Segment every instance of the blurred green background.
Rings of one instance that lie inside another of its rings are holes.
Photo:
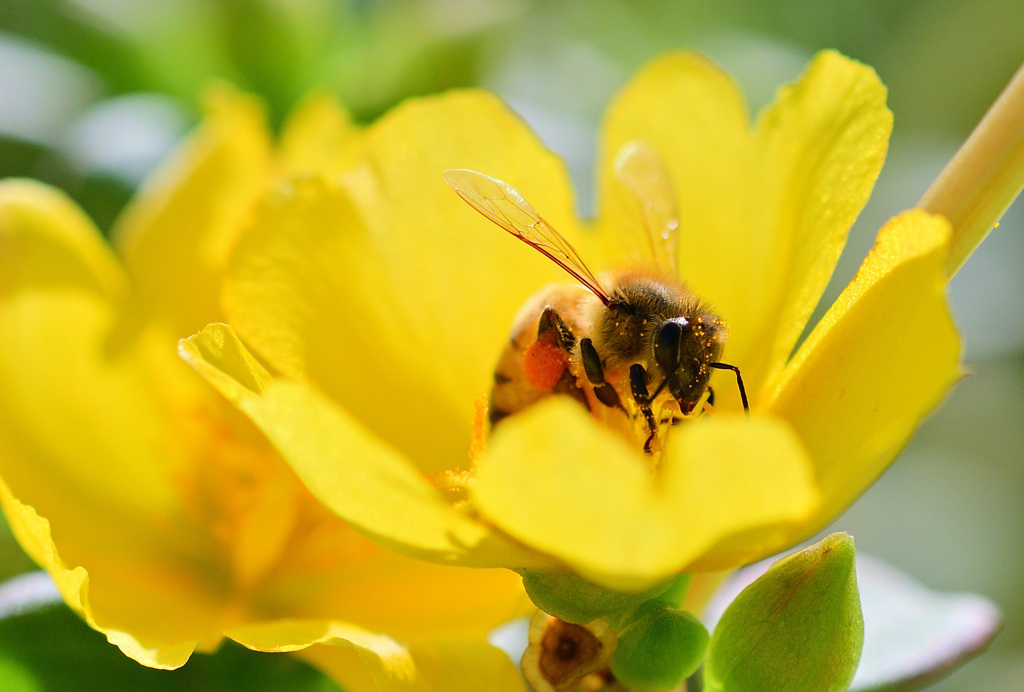
[[[66,189],[105,230],[142,180],[196,120],[202,88],[213,78],[223,78],[265,97],[274,123],[281,123],[291,104],[315,86],[333,91],[365,122],[406,96],[477,83],[499,92],[571,166],[583,213],[590,213],[597,125],[609,98],[645,61],[670,48],[689,47],[705,52],[742,82],[753,112],[769,101],[778,85],[795,78],[815,51],[833,47],[876,68],[887,87],[896,122],[890,152],[875,193],[858,222],[825,300],[827,305],[854,272],[883,221],[916,201],[1024,59],[1024,4],[1018,0],[899,2],[888,0],[792,0],[767,4],[751,0],[542,2],[526,0],[333,1],[312,0],[0,0],[0,176],[31,176]],[[1005,615],[1005,628],[988,653],[936,686],[935,690],[1017,690],[1024,680],[1024,304],[1024,205],[1018,204],[953,282],[950,290],[971,372],[879,483],[834,525],[856,536],[858,550],[881,556],[933,588],[977,591],[997,601]],[[5,529],[0,535],[0,579],[33,569]]]

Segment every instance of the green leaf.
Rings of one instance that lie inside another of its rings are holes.
[[[712,636],[704,672],[705,689],[709,692],[740,692],[778,689],[793,692],[811,692],[848,689],[860,657],[864,634],[863,622],[856,580],[854,541],[848,534],[838,533],[780,560],[761,577],[742,592],[725,611]]]
[[[6,616],[0,619],[0,687],[5,692],[40,692],[51,690],[66,692],[106,692],[110,690],[157,692],[188,690],[227,692],[231,690],[259,690],[289,692],[328,692],[339,689],[335,684],[316,670],[291,655],[257,653],[228,641],[213,655],[195,654],[183,668],[171,672],[147,668],[126,657],[101,634],[91,629],[60,601],[42,597],[54,590],[51,583],[49,592],[42,585],[47,575],[38,572],[19,577],[20,585],[13,580],[0,586],[0,607]]]
[[[999,611],[991,601],[979,595],[966,593],[944,593],[932,591],[883,561],[860,554],[856,560],[865,625],[865,641],[863,654],[851,688],[860,692],[903,692],[920,689],[947,675],[967,661],[982,653],[1002,627]]]
[[[652,601],[641,606],[618,635],[618,644],[610,662],[611,669],[617,680],[630,689],[641,691],[669,690],[677,687],[698,668],[708,647],[709,637],[707,630],[694,616],[686,612],[666,607],[658,601]]]
[[[613,590],[592,583],[569,571],[537,570],[521,570],[524,588],[535,605],[541,610],[565,622],[584,625],[603,617],[636,609],[641,604],[664,593],[676,583],[674,578],[641,592],[625,592]]]

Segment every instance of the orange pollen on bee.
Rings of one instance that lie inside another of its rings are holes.
[[[524,353],[523,369],[527,380],[532,386],[541,391],[549,391],[554,388],[561,378],[568,364],[567,353],[550,341],[542,339],[530,345]]]

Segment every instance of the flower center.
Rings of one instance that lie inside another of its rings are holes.
[[[616,637],[604,621],[599,620],[584,626],[565,622],[539,611],[531,620],[528,647],[522,659],[522,669],[529,682],[537,692],[568,692],[572,690],[604,690],[614,679],[608,671],[608,663],[617,645]]]

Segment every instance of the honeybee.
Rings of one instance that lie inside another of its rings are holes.
[[[598,417],[639,430],[645,453],[655,452],[660,427],[692,415],[706,397],[714,399],[708,384],[713,368],[733,371],[745,411],[749,406],[738,366],[720,362],[728,332],[725,322],[709,305],[690,292],[677,277],[678,223],[673,192],[664,168],[652,149],[633,141],[624,146],[614,161],[614,174],[621,187],[638,207],[641,244],[653,261],[647,266],[614,270],[598,276],[591,271],[573,246],[509,184],[475,171],[460,169],[444,171],[444,178],[457,194],[485,217],[551,260],[579,283],[547,286],[529,300],[515,320],[510,341],[497,361],[488,411],[492,425],[555,392],[574,397]]]

